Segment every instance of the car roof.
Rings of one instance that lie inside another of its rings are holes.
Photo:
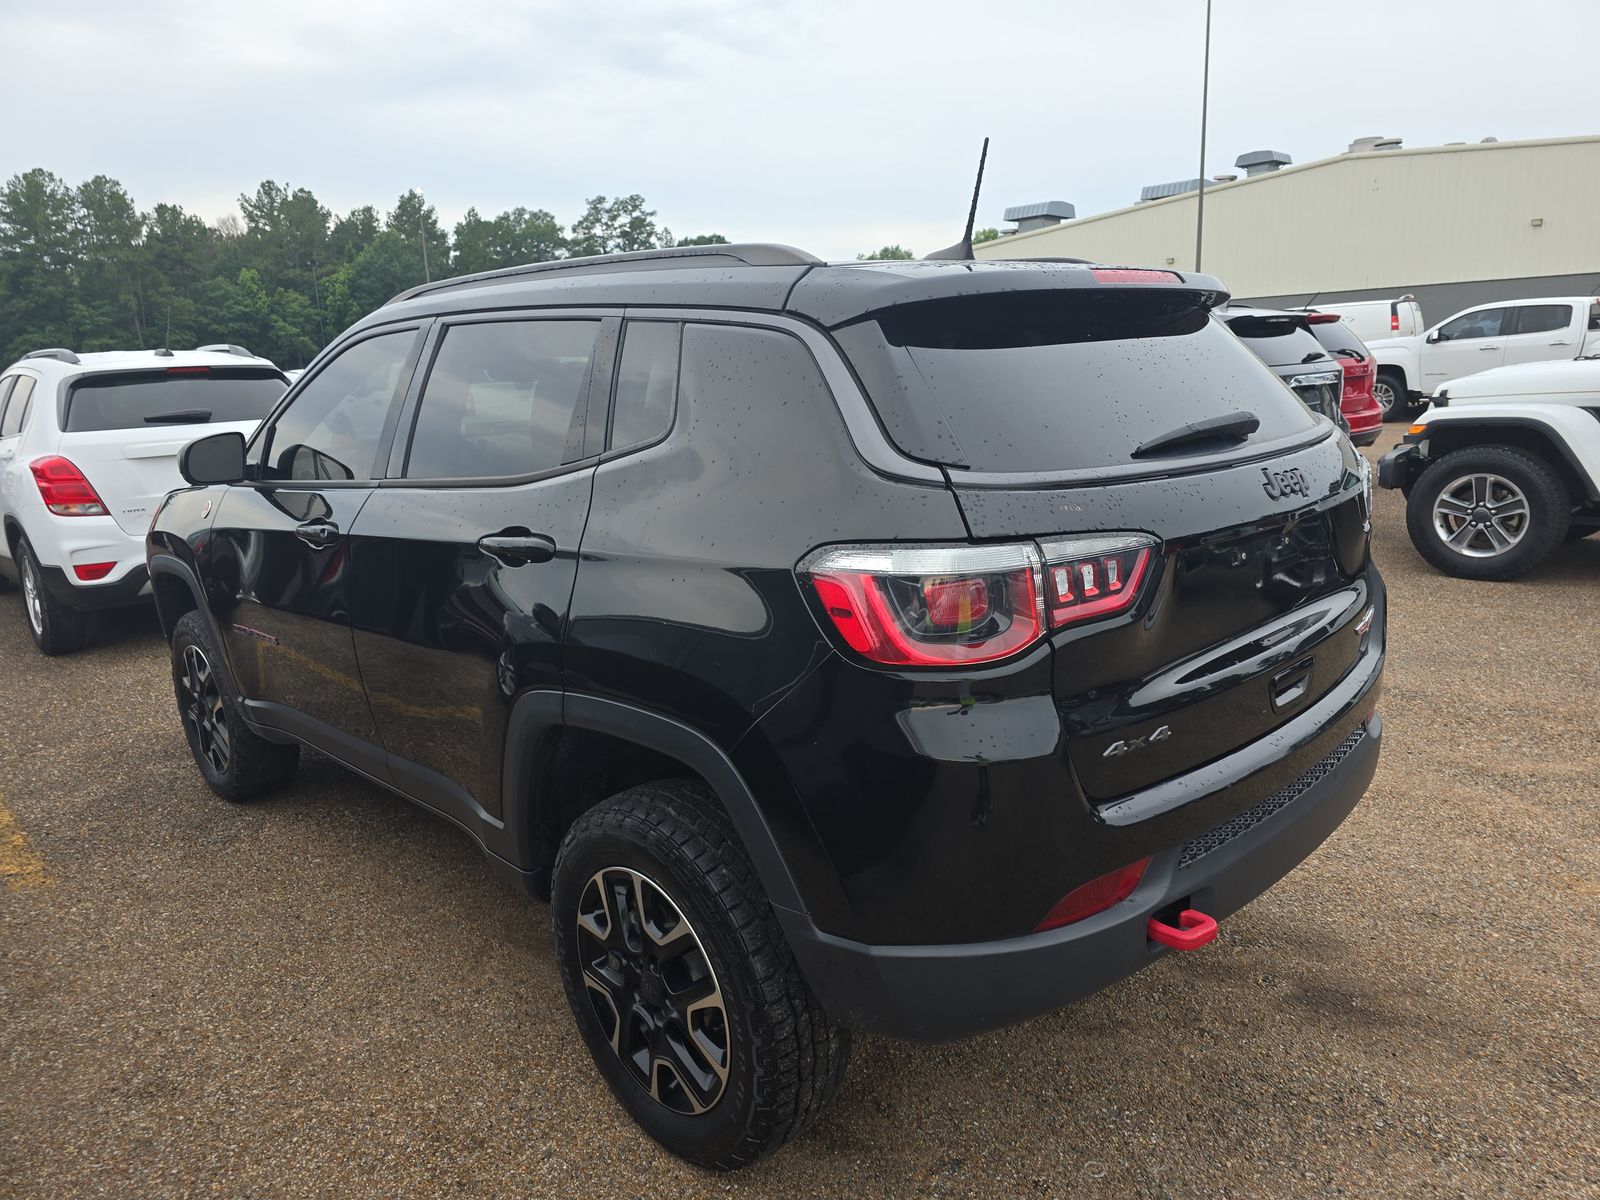
[[[77,353],[59,348],[32,352],[10,365],[26,367],[42,372],[76,377],[86,375],[135,370],[154,370],[201,366],[216,368],[258,367],[277,370],[272,361],[251,354],[242,347],[234,346],[228,349],[207,349],[189,351],[147,350],[123,350]]]
[[[401,294],[357,324],[357,328],[466,310],[554,307],[677,307],[750,310],[792,314],[831,328],[891,306],[923,300],[976,294],[1109,287],[1163,288],[1203,293],[1208,306],[1227,299],[1223,284],[1209,275],[1110,267],[1065,260],[983,260],[827,262],[785,245],[753,243],[692,247],[535,264],[423,285]]]

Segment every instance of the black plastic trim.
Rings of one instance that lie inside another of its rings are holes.
[[[1600,480],[1593,479],[1571,450],[1564,437],[1545,422],[1531,417],[1452,417],[1429,422],[1424,433],[1416,435],[1418,441],[1426,441],[1438,434],[1461,429],[1476,429],[1513,428],[1528,429],[1543,435],[1583,484],[1589,500],[1600,500]],[[1435,461],[1438,456],[1430,456],[1429,461]],[[1453,408],[1452,413],[1462,410]]]
[[[71,582],[63,568],[37,563],[41,580],[46,590],[58,603],[76,611],[85,612],[137,606],[150,601],[150,596],[140,594],[149,582],[148,568],[143,565],[133,567],[122,579],[110,584],[89,584],[77,585]]]

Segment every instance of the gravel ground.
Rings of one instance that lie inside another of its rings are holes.
[[[1335,837],[1272,891],[1227,922],[1213,948],[1168,959],[1067,1011],[980,1039],[933,1048],[862,1038],[840,1097],[805,1139],[733,1178],[700,1173],[663,1154],[624,1118],[573,1036],[553,959],[546,907],[495,882],[464,834],[315,757],[290,792],[255,806],[227,807],[203,788],[180,736],[153,617],[119,616],[88,654],[47,662],[29,646],[16,593],[0,600],[0,1196],[1083,1196],[1600,1196],[1600,620],[1600,538],[1569,546],[1524,581],[1490,586],[1451,580],[1425,569],[1406,540],[1399,496],[1380,492],[1375,550],[1392,589],[1385,759],[1369,796]]]

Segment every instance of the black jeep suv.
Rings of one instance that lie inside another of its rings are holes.
[[[288,783],[303,743],[461,825],[506,878],[551,903],[556,951],[577,1025],[607,1083],[647,1132],[684,1157],[720,1168],[747,1163],[804,1129],[841,1082],[852,1029],[926,1040],[966,1035],[1056,1009],[1177,949],[1190,949],[1312,851],[1351,812],[1377,765],[1385,597],[1368,552],[1370,490],[1364,461],[1211,316],[1226,294],[1209,276],[1045,262],[825,263],[787,247],[737,244],[551,263],[434,283],[397,297],[327,348],[250,441],[227,433],[192,443],[147,544],[183,727],[201,773],[220,796],[242,801]]]

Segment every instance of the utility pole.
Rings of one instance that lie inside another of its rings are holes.
[[[419,241],[421,245],[425,282],[431,282],[431,276],[429,269],[424,223],[425,207],[421,202],[424,194],[423,189],[419,187],[416,191],[419,198]]]
[[[1202,99],[1202,113],[1200,143],[1199,184],[1197,200],[1197,213],[1195,271],[1200,272],[1202,261],[1204,196],[1206,181],[1206,143],[1209,83],[1209,59],[1211,20],[1211,0],[1206,0],[1206,10]]]

